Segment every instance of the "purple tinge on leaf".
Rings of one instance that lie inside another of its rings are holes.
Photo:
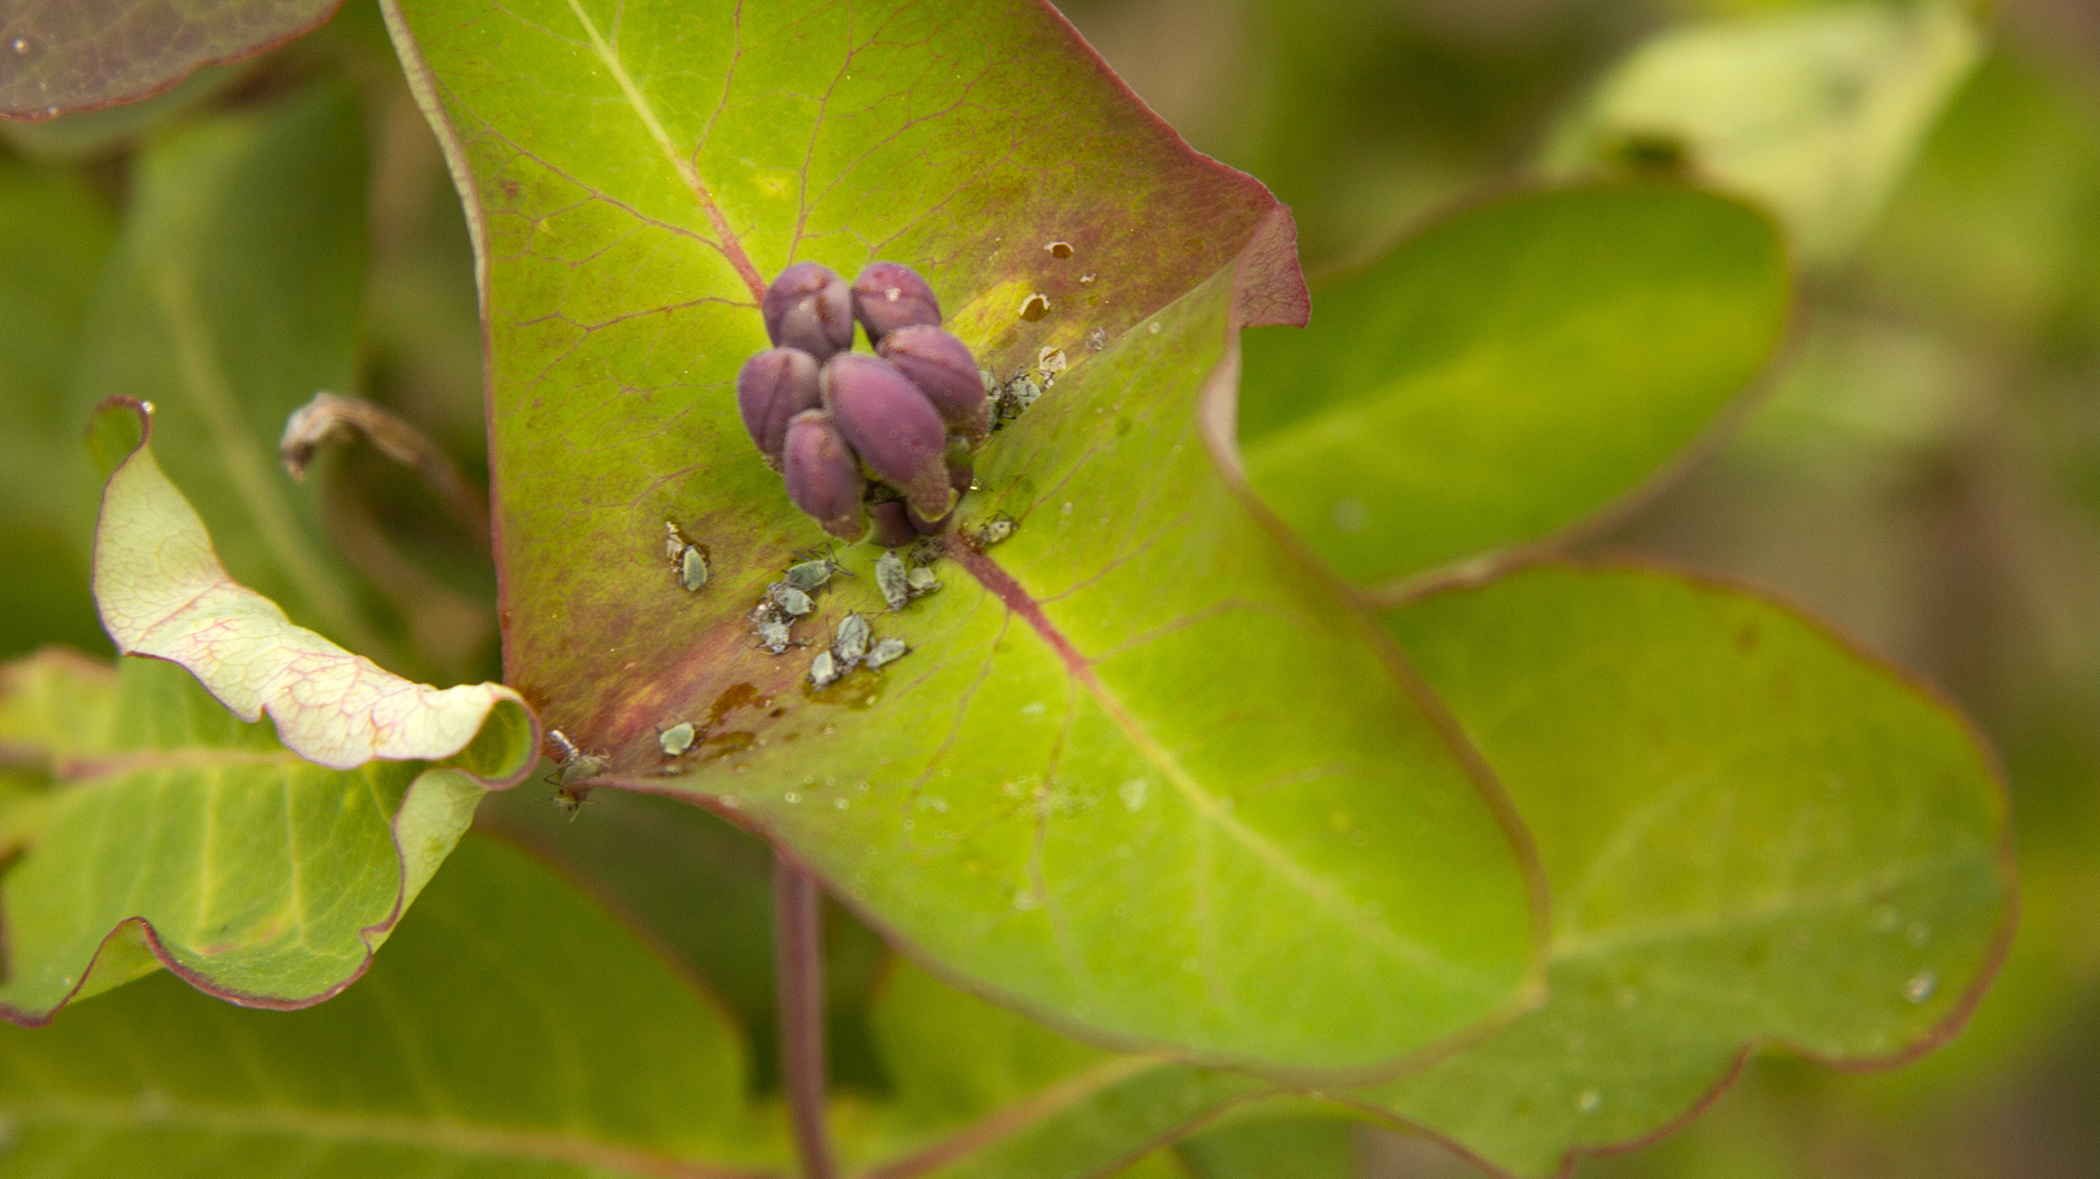
[[[930,286],[911,268],[895,262],[874,262],[862,270],[852,288],[853,309],[873,345],[878,345],[890,333],[911,326],[937,327],[942,319],[938,303]]]
[[[946,463],[947,427],[931,401],[895,367],[878,357],[844,352],[826,363],[819,379],[825,406],[852,448],[875,475],[898,489],[912,506],[929,518],[946,515],[953,500]]]
[[[925,393],[949,427],[966,435],[973,443],[982,441],[989,433],[992,407],[976,360],[960,339],[940,328],[921,324],[897,329],[881,338],[877,351]]]
[[[788,422],[785,435],[783,466],[787,493],[796,506],[819,522],[833,536],[850,543],[859,541],[868,528],[862,500],[866,486],[854,454],[829,414],[819,409],[802,412]]]
[[[763,297],[762,312],[769,338],[776,346],[800,349],[820,361],[851,348],[853,339],[852,294],[842,278],[825,266],[805,262],[788,267],[777,276]]]
[[[737,399],[742,418],[756,446],[776,470],[780,469],[788,424],[797,414],[820,407],[819,365],[815,357],[800,349],[783,347],[756,353],[742,366],[737,379]]]

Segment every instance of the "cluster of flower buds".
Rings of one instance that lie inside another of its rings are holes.
[[[814,263],[800,263],[780,273],[765,294],[761,310],[773,348],[754,355],[741,369],[736,386],[740,412],[756,446],[784,477],[789,498],[833,535],[850,543],[869,537],[890,548],[938,531],[971,479],[970,454],[991,432],[991,406],[977,362],[960,340],[941,329],[939,304],[925,280],[901,263],[877,262],[866,267],[850,287],[835,272]],[[852,352],[856,319],[874,349],[874,355]]]

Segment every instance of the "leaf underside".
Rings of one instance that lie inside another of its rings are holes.
[[[173,4],[151,0],[17,0],[0,19],[0,117],[39,120],[70,112],[137,100],[175,85],[200,66],[251,56],[321,25],[342,0],[219,0],[210,4]]]
[[[508,677],[550,722],[611,763],[607,782],[703,800],[782,840],[880,926],[944,970],[1040,1014],[1125,1044],[1174,1046],[1210,1059],[1310,1071],[1385,1067],[1525,1000],[1535,924],[1529,871],[1503,813],[1383,654],[1382,639],[1259,526],[1212,460],[1236,370],[1235,327],[1303,317],[1288,220],[1256,183],[1192,154],[1121,89],[1054,13],[1039,5],[719,6],[447,1],[401,5],[389,20],[459,173],[482,248]],[[795,552],[823,542],[746,441],[729,391],[737,365],[765,342],[753,303],[763,275],[808,258],[850,274],[878,256],[914,265],[934,283],[952,327],[1000,377],[1061,350],[1068,368],[1032,411],[989,444],[934,570],[944,590],[884,614],[859,548],[795,638],[820,644],[849,609],[913,648],[901,662],[815,692],[805,678],[813,647],[774,657],[753,648],[745,615]],[[713,576],[701,593],[683,591],[660,556],[667,519],[709,549]],[[666,763],[656,732],[684,719],[704,728],[696,752]],[[986,553],[967,539],[1000,513],[1020,522],[1016,536]],[[1031,321],[1018,308],[1039,291],[1052,310]]]

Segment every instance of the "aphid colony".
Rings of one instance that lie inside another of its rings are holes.
[[[850,287],[835,272],[811,262],[785,269],[766,290],[761,307],[772,348],[750,357],[738,374],[737,393],[741,415],[757,448],[784,478],[790,499],[832,535],[851,544],[866,538],[892,549],[937,531],[971,481],[971,455],[993,430],[993,407],[986,379],[965,344],[941,327],[937,300],[925,280],[901,263],[877,262],[866,267]],[[856,319],[875,354],[852,352]]]

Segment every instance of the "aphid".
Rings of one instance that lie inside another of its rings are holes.
[[[590,788],[561,786],[553,794],[553,803],[563,811],[571,822],[575,821],[590,792]]]
[[[827,556],[801,561],[789,567],[783,575],[783,582],[787,585],[806,592],[812,592],[827,584],[834,573],[844,572],[843,567]]]
[[[681,586],[688,591],[697,591],[706,584],[709,574],[708,564],[702,550],[697,546],[689,545],[682,552],[679,565],[679,581]]]
[[[931,569],[921,567],[909,569],[906,576],[907,589],[911,597],[924,596],[938,591],[942,585]]]
[[[547,739],[556,751],[557,772],[553,780],[565,789],[577,782],[597,776],[607,768],[606,760],[581,751],[560,729],[548,730]]]
[[[820,651],[812,662],[809,674],[812,684],[819,688],[826,687],[835,682],[843,673],[837,664],[831,651]]]
[[[850,612],[837,624],[834,642],[830,650],[842,668],[848,670],[857,665],[867,652],[872,635],[871,627],[865,618],[856,612]]]
[[[903,561],[893,550],[885,553],[875,563],[875,578],[877,586],[884,599],[892,610],[902,609],[910,597],[907,571]]]
[[[1016,419],[1031,406],[1042,395],[1043,387],[1025,371],[1017,373],[1002,386],[995,400],[994,411],[996,421],[995,429]]]
[[[906,554],[908,563],[913,566],[929,565],[941,558],[945,550],[944,541],[939,537],[926,537],[913,544]]]
[[[1013,535],[1018,528],[1019,522],[1004,512],[993,517],[977,530],[974,539],[980,549],[992,547]]]
[[[910,648],[903,640],[895,638],[886,638],[877,643],[864,658],[864,666],[871,670],[878,669],[900,658],[909,652]]]
[[[690,722],[682,722],[662,731],[659,736],[660,746],[665,756],[675,757],[681,755],[693,746],[696,734],[695,726]]]
[[[772,654],[777,655],[784,654],[794,643],[791,637],[789,623],[775,618],[759,619],[753,632],[759,640],[758,645]]]
[[[784,581],[771,583],[767,590],[768,599],[778,607],[781,612],[791,618],[803,617],[814,610],[814,603],[808,594]]]

